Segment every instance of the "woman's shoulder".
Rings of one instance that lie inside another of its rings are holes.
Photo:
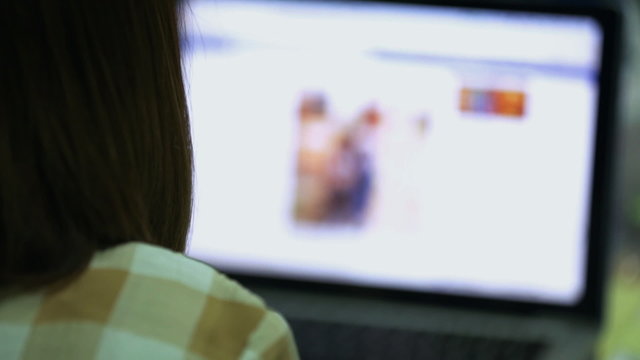
[[[122,304],[131,302],[132,307],[149,305],[150,301],[173,314],[179,313],[179,320],[174,316],[169,317],[166,327],[182,329],[181,337],[189,336],[179,342],[188,348],[190,353],[194,353],[208,358],[227,353],[229,358],[240,358],[263,359],[273,358],[284,359],[295,358],[296,351],[288,325],[280,315],[268,309],[263,300],[236,282],[208,265],[181,254],[163,248],[141,243],[130,243],[99,254],[90,265],[90,271],[123,269],[127,279],[120,296]],[[175,332],[166,335],[166,339],[178,337]],[[138,299],[147,299],[146,304]]]
[[[110,274],[134,285],[161,289],[171,289],[171,294],[175,295],[177,292],[192,293],[193,296],[202,295],[215,298],[221,301],[234,302],[262,309],[265,305],[261,299],[230,278],[208,265],[179,253],[164,248],[144,243],[134,242],[121,245],[97,254],[89,265],[89,272]]]
[[[96,254],[86,271],[65,286],[30,298],[33,304],[24,310],[27,315],[17,324],[31,329],[15,339],[16,351],[26,356],[56,358],[134,358],[143,353],[145,357],[154,358],[290,359],[297,357],[291,333],[287,324],[281,316],[269,310],[261,299],[234,281],[207,265],[175,252],[143,243],[128,243]],[[17,310],[17,304],[24,308],[25,298],[14,304],[5,304],[5,310]],[[63,351],[56,357],[56,349]],[[0,315],[4,312],[0,303]]]

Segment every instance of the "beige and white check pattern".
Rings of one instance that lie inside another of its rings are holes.
[[[0,359],[246,359],[298,359],[297,353],[290,330],[281,316],[267,309],[262,301],[233,281],[206,265],[171,251],[141,243],[129,243],[97,254],[86,271],[71,283],[59,289],[0,300]]]

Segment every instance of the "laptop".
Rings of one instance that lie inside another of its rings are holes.
[[[290,321],[303,359],[581,359],[590,357],[603,319],[603,295],[609,234],[610,197],[615,123],[616,77],[620,17],[615,11],[592,7],[413,1],[194,0],[189,3],[186,18],[185,70],[190,105],[195,163],[195,205],[188,254],[230,274],[261,296]]]

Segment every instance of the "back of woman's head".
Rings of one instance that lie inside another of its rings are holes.
[[[0,222],[0,288],[26,288],[44,285],[66,278],[82,270],[95,251],[130,241],[144,241],[176,250],[183,250],[190,220],[192,180],[191,145],[180,60],[179,37],[180,15],[177,0],[7,0],[0,5]]]

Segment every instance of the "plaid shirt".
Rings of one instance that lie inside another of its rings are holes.
[[[129,243],[97,254],[83,274],[67,286],[57,290],[0,300],[0,359],[263,359],[297,359],[298,355],[289,328],[281,316],[267,309],[262,301],[236,283],[206,265],[165,249],[140,243]]]

